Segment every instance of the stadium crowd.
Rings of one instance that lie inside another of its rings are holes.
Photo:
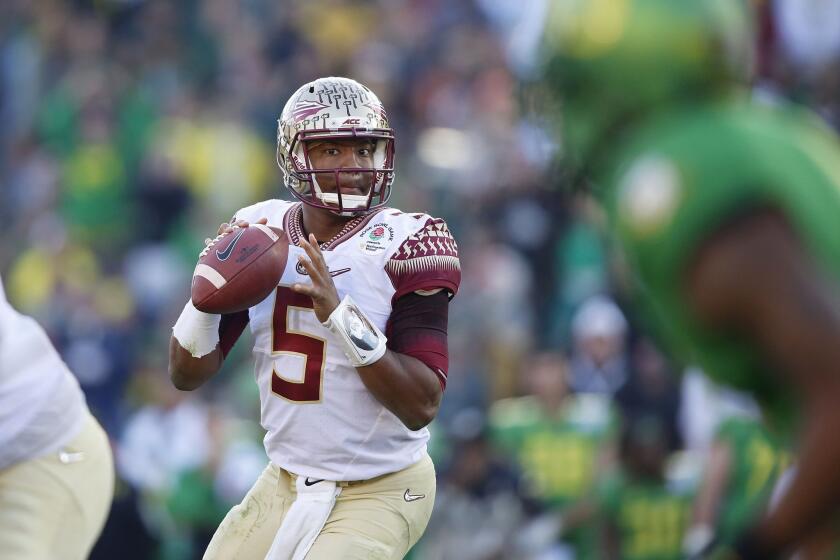
[[[707,451],[716,441],[737,441],[758,424],[752,405],[710,386],[701,373],[670,362],[649,338],[627,301],[627,281],[620,259],[613,257],[597,210],[586,197],[563,188],[566,177],[550,163],[559,146],[529,107],[528,81],[534,79],[534,54],[544,0],[521,13],[504,0],[205,1],[124,0],[31,2],[15,0],[0,4],[0,146],[0,217],[8,229],[0,249],[0,269],[11,301],[43,324],[84,388],[90,407],[111,436],[120,480],[113,511],[93,558],[198,559],[224,513],[241,498],[265,464],[257,394],[248,358],[250,341],[239,342],[219,378],[198,393],[178,393],[166,377],[166,345],[203,241],[240,206],[286,192],[273,159],[276,119],[283,103],[299,84],[319,76],[347,75],[370,86],[384,102],[397,135],[397,178],[392,201],[405,210],[423,210],[446,219],[459,243],[464,280],[450,315],[450,376],[441,412],[432,429],[440,493],[430,527],[413,554],[416,559],[603,558],[610,527],[625,557],[650,558],[649,549],[682,551]],[[812,106],[830,123],[840,128],[840,1],[754,2],[760,15],[756,95],[793,97]],[[769,469],[754,491],[765,498],[785,458],[770,444]],[[635,503],[631,522],[622,512]]]

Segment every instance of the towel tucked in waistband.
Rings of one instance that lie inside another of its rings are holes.
[[[336,482],[297,476],[296,485],[297,497],[287,513],[276,535],[265,560],[303,560],[323,527],[333,508],[341,489]]]

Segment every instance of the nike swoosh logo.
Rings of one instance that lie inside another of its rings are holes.
[[[226,248],[222,251],[216,250],[216,256],[219,261],[224,261],[228,259],[232,253],[235,246],[245,231],[242,227],[240,229],[232,240]]]
[[[61,463],[68,464],[83,461],[85,456],[84,452],[68,452],[63,450],[59,452],[59,459]]]
[[[425,498],[425,494],[412,494],[410,493],[410,489],[407,489],[404,494],[404,499],[406,502],[410,502]]]
[[[311,480],[307,477],[304,482],[305,486],[307,486],[308,487],[324,481],[324,479],[312,480]]]
[[[334,271],[330,270],[329,273],[331,277],[334,277],[344,273],[348,272],[352,269],[348,267],[348,268],[339,269]]]
[[[348,267],[349,268],[344,268],[336,270],[327,270],[332,278],[350,271],[352,269]],[[308,276],[308,274],[306,270],[299,261],[296,265],[296,270],[299,274],[303,275]]]

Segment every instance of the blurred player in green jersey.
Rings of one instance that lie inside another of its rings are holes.
[[[530,359],[523,370],[530,395],[498,401],[492,408],[490,415],[490,432],[493,443],[518,464],[526,481],[528,494],[546,508],[557,524],[555,535],[572,546],[579,560],[597,557],[594,549],[597,536],[591,528],[592,507],[588,504],[599,472],[607,468],[612,460],[617,418],[607,398],[601,395],[571,395],[568,383],[568,367],[563,355],[555,353],[541,353]]]
[[[621,467],[599,485],[599,511],[602,522],[602,558],[628,560],[678,560],[683,557],[682,542],[689,521],[693,489],[690,485],[670,483],[666,479],[666,464],[668,457],[665,429],[660,420],[652,416],[626,419],[621,439]]]
[[[546,20],[544,78],[561,127],[564,154],[592,181],[610,216],[610,224],[640,282],[640,300],[670,348],[688,362],[698,363],[718,381],[752,393],[775,424],[787,426],[797,443],[795,474],[769,513],[740,535],[734,548],[741,558],[774,558],[797,546],[836,517],[840,508],[840,276],[840,148],[834,135],[809,111],[791,106],[766,107],[750,100],[744,84],[749,73],[752,37],[745,0],[556,0]]]

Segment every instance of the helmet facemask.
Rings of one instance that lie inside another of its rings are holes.
[[[393,133],[389,130],[353,129],[344,130],[312,130],[300,131],[295,134],[290,147],[289,170],[290,187],[297,198],[313,206],[330,210],[341,215],[348,216],[366,213],[374,209],[384,206],[389,198],[394,177],[394,142]],[[310,142],[321,140],[341,140],[344,139],[369,139],[374,143],[373,167],[347,167],[318,169],[313,166],[309,151]],[[348,185],[347,174],[362,174],[365,185]],[[325,192],[323,184],[330,182],[322,179],[328,176],[332,178],[333,188]],[[351,194],[346,191],[362,188],[366,194]],[[278,150],[278,164],[282,166],[280,155]]]

